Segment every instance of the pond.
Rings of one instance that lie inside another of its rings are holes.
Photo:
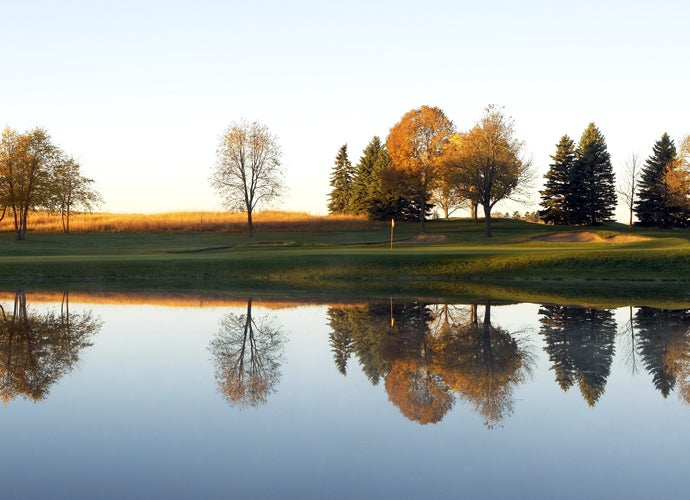
[[[0,410],[2,498],[300,498],[686,498],[688,451],[690,440],[690,311],[631,307],[604,309],[548,304],[509,304],[486,301],[475,304],[450,304],[401,299],[321,304],[247,298],[26,293],[0,293],[0,387],[4,403]]]

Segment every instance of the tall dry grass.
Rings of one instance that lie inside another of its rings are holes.
[[[190,232],[217,232],[242,233],[247,231],[247,221],[245,213],[215,212],[169,212],[150,214],[87,213],[73,214],[70,220],[70,232],[123,232],[144,233],[167,232],[181,233]],[[264,211],[253,214],[255,232],[266,232],[364,230],[377,227],[377,223],[368,220],[362,216],[347,216],[337,215],[319,216],[296,212]],[[46,212],[34,212],[29,214],[28,227],[30,231],[59,232],[63,231],[60,215]],[[8,213],[0,223],[0,231],[14,231],[12,214]]]
[[[195,293],[131,292],[103,291],[84,292],[74,291],[67,292],[47,291],[30,291],[26,293],[27,304],[51,304],[59,307],[65,301],[70,304],[103,305],[148,305],[175,308],[239,307],[247,307],[247,299],[202,293]],[[342,307],[349,306],[363,306],[367,303],[347,300],[338,301],[334,300],[324,301],[311,300],[296,298],[290,299],[265,297],[251,299],[255,305],[269,309],[279,310],[300,307],[306,304],[324,304]],[[0,291],[0,304],[11,305],[16,296],[15,292]]]

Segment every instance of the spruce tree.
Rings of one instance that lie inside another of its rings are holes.
[[[328,209],[331,214],[341,214],[350,213],[350,209],[352,194],[352,180],[353,176],[352,165],[348,158],[347,149],[347,143],[340,148],[336,157],[330,180],[330,185],[332,188],[329,198]]]
[[[666,173],[674,168],[677,156],[675,145],[666,132],[654,145],[652,154],[647,160],[642,170],[639,185],[638,199],[635,205],[635,211],[640,225],[651,226],[670,227],[674,225],[674,216],[672,209],[671,195],[666,178]]]
[[[570,209],[572,224],[579,224],[595,225],[612,219],[617,199],[613,169],[604,137],[594,123],[590,123],[583,133],[576,151],[576,160],[570,176],[569,197],[572,203]]]
[[[556,147],[556,153],[551,157],[553,161],[545,177],[546,181],[544,190],[540,191],[543,210],[539,210],[539,216],[545,223],[556,224],[570,224],[570,218],[568,208],[569,196],[569,182],[572,168],[575,162],[575,143],[568,135],[564,135]]]
[[[376,168],[376,164],[384,147],[381,142],[379,136],[374,136],[364,150],[357,165],[355,166],[352,188],[351,211],[356,214],[368,214],[372,200],[372,191],[375,186],[380,184],[380,172],[375,172]]]

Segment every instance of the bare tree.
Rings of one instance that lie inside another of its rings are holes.
[[[629,161],[626,162],[624,174],[618,189],[618,193],[624,202],[626,207],[629,211],[629,227],[632,227],[633,221],[633,213],[635,204],[636,194],[638,187],[638,180],[640,175],[639,156],[637,153],[632,153]]]
[[[226,207],[231,210],[246,211],[249,236],[253,236],[254,231],[252,217],[253,212],[259,204],[268,202],[280,196],[284,188],[281,166],[281,152],[276,137],[270,133],[266,126],[256,121],[249,123],[243,120],[231,124],[222,135],[217,151],[217,162],[211,178],[211,184],[221,196]]]

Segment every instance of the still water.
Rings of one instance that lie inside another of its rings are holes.
[[[385,301],[328,305],[236,299],[174,299],[8,293],[0,296],[0,386],[4,403],[0,411],[0,497],[4,499],[59,498],[531,498],[687,498],[690,433],[690,310],[665,310],[637,307],[605,309],[533,304],[439,304],[416,301]]]

